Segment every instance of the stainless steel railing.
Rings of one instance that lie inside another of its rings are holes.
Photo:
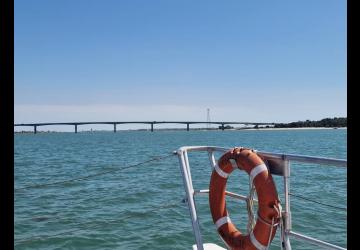
[[[284,154],[256,151],[266,162],[271,173],[283,177],[284,185],[285,207],[282,216],[284,224],[282,229],[283,241],[279,248],[286,250],[291,250],[290,238],[314,244],[326,249],[339,249],[344,250],[345,248],[335,245],[292,231],[291,213],[290,204],[290,183],[289,179],[290,175],[290,161],[305,163],[308,163],[337,166],[347,168],[347,160],[299,155],[289,154]],[[195,190],[193,186],[189,162],[188,156],[188,152],[193,151],[204,151],[208,152],[209,159],[211,167],[214,167],[216,163],[214,152],[219,152],[223,153],[229,150],[229,148],[210,146],[186,146],[178,149],[176,153],[178,156],[186,194],[186,198],[191,218],[193,230],[197,247],[198,250],[203,250],[203,242],[196,207],[194,196],[200,194],[208,193],[208,190]],[[247,197],[242,195],[230,192],[226,192],[226,195],[230,196],[236,199],[247,200]]]

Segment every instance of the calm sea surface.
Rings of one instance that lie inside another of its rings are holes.
[[[190,249],[194,242],[188,208],[181,201],[185,194],[177,156],[170,156],[169,158],[144,164],[139,166],[86,179],[49,186],[42,186],[15,191],[15,249]],[[266,151],[281,153],[289,153],[347,159],[347,131],[342,129],[318,130],[242,131],[156,131],[152,133],[145,131],[130,131],[82,133],[15,134],[15,189],[27,186],[61,181],[121,168],[148,160],[153,157],[167,155],[181,146],[190,145],[208,145],[229,147],[244,146]],[[291,168],[291,192],[324,203],[340,207],[346,207],[347,199],[347,169],[335,167],[292,163]],[[313,237],[346,247],[347,236],[346,223],[347,213],[343,210],[325,206],[291,196],[291,205],[293,220],[293,230]],[[211,171],[206,153],[189,153],[190,162],[195,189],[208,189]],[[212,222],[207,196],[198,196],[196,199],[204,241],[223,245]],[[228,198],[227,202],[231,217],[240,230],[245,231],[247,222],[246,203]],[[246,195],[248,188],[248,179],[244,172],[236,171],[228,180],[228,190]],[[293,249],[317,249],[316,246],[300,243],[294,239],[291,241]],[[279,176],[274,176],[282,203],[284,202],[282,180]],[[279,249],[278,233],[272,244],[271,249]]]

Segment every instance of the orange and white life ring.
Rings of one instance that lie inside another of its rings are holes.
[[[274,181],[266,165],[263,161],[253,150],[244,148],[235,148],[221,156],[212,173],[210,182],[209,193],[209,198],[210,208],[214,224],[216,225],[219,234],[229,249],[236,250],[244,250],[267,249],[268,245],[275,236],[277,226],[280,220],[281,212],[281,207]],[[258,214],[255,226],[249,234],[245,235],[240,232],[231,221],[226,208],[225,195],[227,179],[231,172],[237,168],[244,170],[249,174],[250,180],[254,183],[258,198]]]

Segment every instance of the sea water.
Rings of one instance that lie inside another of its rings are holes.
[[[160,156],[169,155],[181,146],[190,145],[207,145],[227,147],[242,146],[270,152],[296,154],[347,159],[346,129],[334,129],[310,130],[173,131],[138,131],[59,133],[15,134],[15,198],[14,203],[15,249],[190,249],[195,243],[187,204],[182,202],[185,194],[178,158],[174,156],[125,169],[120,169]],[[293,231],[346,247],[347,245],[346,213],[347,193],[347,168],[309,164],[291,163],[290,191],[295,195],[300,195],[314,201],[334,206],[327,206],[291,196],[291,206]],[[207,194],[195,197],[204,242],[210,242],[224,246],[212,222]],[[208,189],[211,171],[207,154],[199,152],[190,152],[189,156],[194,185],[194,189]],[[232,220],[241,231],[245,233],[248,218],[245,202],[227,198],[228,209]],[[246,195],[249,189],[248,176],[242,171],[235,171],[228,180],[228,190]],[[318,249],[313,245],[307,244],[291,239],[292,249]],[[274,176],[281,201],[284,204],[283,187],[283,179],[279,176]],[[279,231],[269,249],[279,249]],[[94,174],[91,178],[67,182],[65,181]],[[38,184],[61,182],[54,185],[32,187]],[[108,174],[95,175],[109,170]]]

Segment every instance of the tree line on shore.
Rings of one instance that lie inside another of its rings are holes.
[[[274,127],[277,128],[288,128],[307,127],[347,127],[347,118],[345,117],[337,117],[333,118],[327,118],[317,121],[309,121],[311,120],[302,121],[287,123],[283,123],[275,124]]]

